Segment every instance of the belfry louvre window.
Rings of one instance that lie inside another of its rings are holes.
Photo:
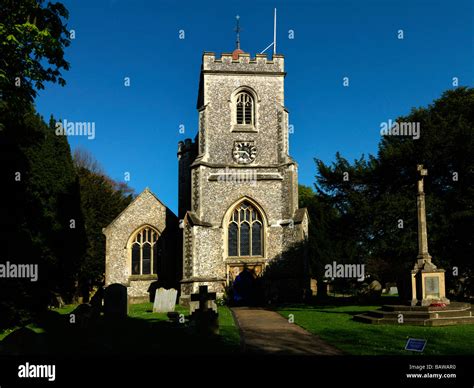
[[[257,209],[255,209],[249,202],[242,202],[233,212],[228,225],[228,257],[242,257],[263,256],[263,238],[262,234],[263,230],[262,218]]]
[[[160,257],[160,251],[158,241],[159,235],[157,231],[149,227],[143,227],[136,235],[131,247],[131,255],[132,275],[137,275],[156,274]]]
[[[242,92],[237,95],[236,102],[236,123],[244,125],[254,125],[254,102],[252,96],[246,92]]]

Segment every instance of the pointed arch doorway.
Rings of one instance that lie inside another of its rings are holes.
[[[266,228],[267,226],[265,214],[258,204],[249,198],[243,198],[228,210],[225,218],[226,222],[226,233],[228,284],[231,301],[234,305],[247,306],[260,304],[263,298],[262,293],[262,280],[261,275],[264,270],[266,242]]]
[[[253,306],[261,304],[263,296],[261,272],[262,274],[262,264],[245,264],[241,265],[232,265],[230,271],[231,275],[230,278],[231,300],[232,304],[239,306]]]

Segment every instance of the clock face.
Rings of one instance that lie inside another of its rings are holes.
[[[256,156],[256,148],[252,142],[235,142],[233,150],[233,157],[236,162],[240,164],[248,164],[254,161]]]

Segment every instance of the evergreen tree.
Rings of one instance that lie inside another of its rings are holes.
[[[24,117],[21,124],[14,126],[8,126],[2,134],[2,140],[15,138],[16,142],[10,143],[4,161],[9,169],[5,177],[7,201],[3,205],[1,225],[4,250],[3,262],[34,264],[38,264],[38,282],[32,282],[27,279],[6,279],[0,283],[0,310],[0,318],[9,324],[30,317],[31,313],[40,312],[46,308],[51,299],[52,293],[60,293],[66,300],[71,298],[74,291],[76,276],[83,257],[85,245],[85,237],[79,197],[79,184],[66,137],[55,136],[55,122],[52,117],[49,125],[32,109]]]
[[[52,292],[58,292],[69,299],[73,292],[75,279],[85,247],[84,229],[80,213],[79,188],[66,137],[55,136],[53,118],[48,126],[36,112],[32,104],[38,90],[43,89],[45,82],[65,84],[60,71],[68,69],[69,65],[64,58],[64,48],[69,45],[69,36],[65,22],[68,16],[66,8],[60,3],[46,3],[42,0],[0,0],[0,7],[0,140],[0,173],[3,195],[0,222],[2,248],[1,262],[35,264],[39,266],[38,282],[31,282],[27,279],[3,279],[0,283],[0,325],[11,325],[30,318],[33,313],[44,310],[47,306]]]
[[[405,299],[409,297],[406,284],[417,255],[417,231],[416,200],[417,164],[422,164],[430,171],[425,183],[429,244],[429,249],[435,263],[445,270],[449,289],[463,277],[472,278],[473,270],[472,258],[473,254],[472,233],[474,229],[474,89],[465,87],[445,92],[442,97],[426,108],[413,109],[409,115],[398,118],[397,122],[419,123],[421,132],[419,139],[406,136],[386,136],[382,138],[377,156],[362,157],[351,164],[337,153],[335,163],[329,166],[316,159],[318,173],[316,185],[319,194],[327,196],[333,207],[340,212],[341,225],[348,248],[339,259],[349,258],[353,261],[366,262],[370,272],[383,281],[397,281]],[[328,238],[335,242],[336,233],[330,233]]]

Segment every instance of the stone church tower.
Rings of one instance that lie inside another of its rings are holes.
[[[283,291],[290,293],[289,288],[306,278],[305,264],[298,260],[292,262],[287,253],[307,238],[308,218],[306,209],[298,209],[298,185],[297,164],[289,155],[288,113],[284,99],[284,56],[275,54],[270,61],[263,53],[254,58],[239,49],[218,57],[208,51],[203,54],[197,105],[199,128],[194,142],[189,139],[179,143],[178,151],[179,167],[179,214],[183,236],[183,274],[181,282],[181,303],[188,303],[190,293],[198,292],[198,285],[205,285],[222,297],[242,270],[250,271],[255,278],[264,278],[284,260],[289,260],[282,275],[277,276],[279,282],[284,284]],[[274,281],[265,283],[273,287]]]

